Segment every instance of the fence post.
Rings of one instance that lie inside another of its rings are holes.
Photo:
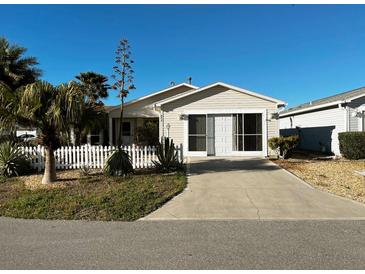
[[[69,162],[68,155],[68,149],[67,145],[64,149],[65,156],[64,157],[64,169],[68,169],[68,160]]]
[[[146,154],[147,162],[147,167],[150,168],[152,164],[151,161],[151,148],[149,145],[147,148],[147,156]]]
[[[137,146],[135,147],[136,153],[136,168],[140,168],[140,151],[139,146]]]
[[[101,160],[100,158],[101,162],[101,168],[104,168],[104,146],[101,146]]]
[[[76,167],[76,147],[74,146],[72,146],[72,168],[75,169]]]
[[[133,168],[136,168],[135,153],[136,153],[135,149],[135,145],[133,143],[132,145],[132,150],[131,148],[132,152],[132,162]]]
[[[156,161],[156,154],[155,156],[156,151],[156,147],[154,145],[152,148],[152,153],[151,157],[152,155],[152,160],[155,161]]]

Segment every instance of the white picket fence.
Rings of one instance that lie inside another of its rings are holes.
[[[78,169],[84,166],[94,169],[97,168],[103,168],[107,157],[110,156],[117,147],[113,146],[98,146],[85,145],[81,146],[65,146],[58,149],[54,152],[56,163],[56,169]],[[123,150],[127,152],[130,155],[133,167],[137,169],[149,168],[153,167],[153,161],[157,161],[156,150],[155,146],[137,146],[134,145],[130,146],[122,146]],[[30,156],[32,167],[41,171],[45,165],[45,149],[41,146],[37,146],[35,147],[21,147],[24,154]],[[179,160],[183,161],[182,146],[175,146],[178,153]]]

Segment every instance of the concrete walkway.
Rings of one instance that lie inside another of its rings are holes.
[[[188,186],[186,190],[162,207],[143,219],[146,220],[207,219],[330,219],[365,219],[365,205],[315,189],[305,183],[301,180],[267,160],[252,158],[215,158],[190,158],[190,173]]]

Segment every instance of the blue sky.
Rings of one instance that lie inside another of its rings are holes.
[[[327,5],[315,5],[311,6],[291,5],[45,5],[0,5],[0,36],[5,36],[10,40],[28,48],[28,53],[37,57],[44,72],[43,79],[55,84],[71,80],[80,72],[94,71],[111,76],[115,49],[120,38],[125,37],[131,42],[135,64],[135,84],[138,88],[129,95],[128,100],[168,87],[169,81],[184,82],[189,76],[193,76],[193,84],[200,86],[221,81],[284,100],[291,106],[307,101],[345,91],[365,85],[365,6]],[[106,104],[118,104],[115,93],[111,92]]]

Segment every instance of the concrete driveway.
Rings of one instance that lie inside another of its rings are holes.
[[[208,219],[342,219],[365,219],[365,205],[315,189],[296,177],[267,160],[255,158],[215,158],[191,158],[189,166],[190,177],[187,189],[162,207],[144,218],[144,220]]]

